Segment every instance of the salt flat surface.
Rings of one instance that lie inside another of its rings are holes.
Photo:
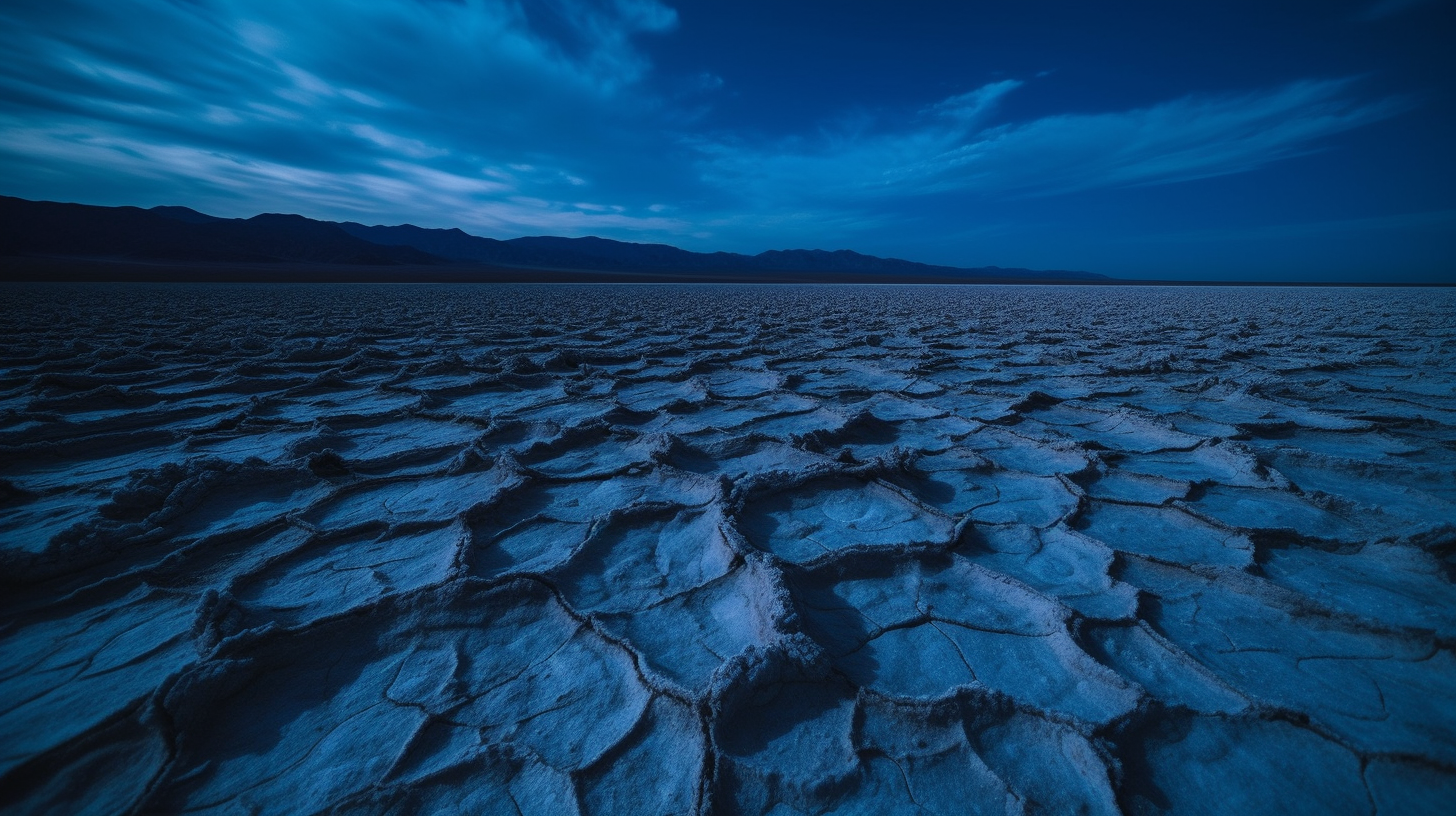
[[[1456,290],[1226,288],[678,286],[115,286],[4,286],[0,346],[0,810],[9,813],[751,814],[870,813],[1449,813],[1456,784]]]

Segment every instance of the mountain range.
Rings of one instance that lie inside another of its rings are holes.
[[[360,223],[319,221],[298,215],[268,213],[244,219],[219,218],[180,206],[112,207],[36,201],[0,196],[0,262],[9,266],[23,258],[98,264],[308,265],[312,267],[371,267],[369,279],[436,279],[478,267],[515,272],[516,279],[551,279],[565,272],[605,275],[649,275],[652,279],[719,280],[827,279],[924,280],[1109,280],[1104,276],[1086,272],[937,266],[840,250],[775,250],[752,255],[723,252],[698,253],[663,244],[640,244],[593,237],[572,238],[545,236],[500,240],[472,235],[457,229],[428,229],[411,225],[369,226]]]

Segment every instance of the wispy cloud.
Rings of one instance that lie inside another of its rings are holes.
[[[525,6],[506,0],[381,0],[377,2],[246,0],[140,0],[122,5],[91,0],[16,0],[0,10],[0,46],[9,57],[0,67],[0,171],[14,186],[103,193],[141,179],[153,199],[193,201],[233,215],[264,201],[329,217],[363,213],[510,232],[535,229],[678,230],[678,225],[644,209],[660,198],[637,199],[611,175],[638,170],[650,176],[663,137],[641,125],[654,119],[653,101],[635,89],[650,67],[633,38],[673,29],[677,14],[656,0],[550,0]]]
[[[764,197],[886,198],[954,191],[1002,195],[1041,196],[1120,186],[1166,184],[1243,172],[1318,149],[1320,139],[1394,115],[1409,106],[1403,100],[1358,101],[1349,80],[1301,82],[1247,94],[1185,97],[1149,107],[1111,113],[1054,115],[1023,122],[987,126],[997,101],[1020,86],[1018,82],[998,82],[946,100],[928,109],[913,128],[850,138],[828,136],[810,144],[800,139],[757,146],[732,139],[700,143],[703,174],[721,185],[734,180]]]

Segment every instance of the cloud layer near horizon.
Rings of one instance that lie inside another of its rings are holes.
[[[749,133],[701,125],[723,80],[699,81],[687,95],[666,93],[643,44],[648,37],[673,37],[679,15],[657,0],[555,0],[524,5],[504,0],[312,0],[143,0],[122,4],[85,0],[11,0],[0,13],[0,43],[10,58],[0,69],[0,172],[11,181],[6,193],[108,203],[183,203],[229,216],[284,209],[318,217],[455,226],[486,235],[587,234],[736,249],[793,235],[798,224],[845,232],[867,225],[892,226],[927,196],[1036,197],[1131,185],[1158,185],[1244,172],[1318,149],[1327,137],[1391,116],[1408,106],[1401,99],[1361,97],[1352,79],[1312,79],[1223,94],[1191,94],[1135,108],[1005,119],[1003,100],[1034,87],[1037,78],[1005,79],[910,110],[888,111],[810,133]]]

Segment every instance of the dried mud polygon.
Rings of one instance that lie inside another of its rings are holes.
[[[830,813],[1446,813],[1456,787],[1456,298],[1449,290],[1033,287],[615,286],[34,286],[7,286],[0,325],[0,809],[6,813],[753,814]]]

